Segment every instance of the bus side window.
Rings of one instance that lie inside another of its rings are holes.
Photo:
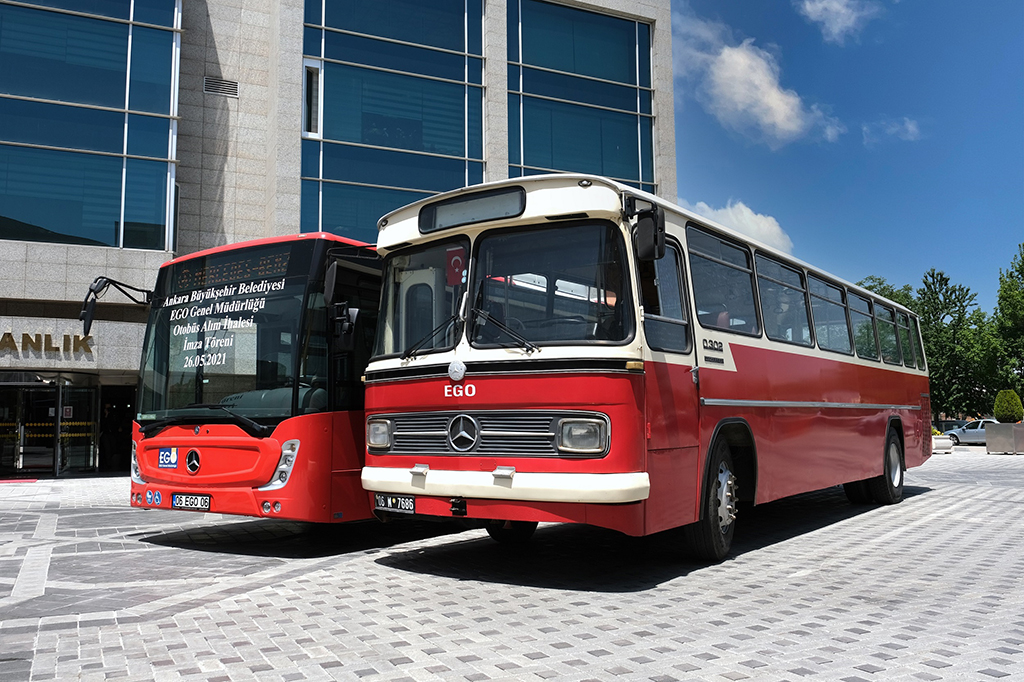
[[[803,272],[757,253],[755,258],[762,315],[766,335],[770,339],[809,347],[813,345],[810,329],[810,315],[807,305]]]
[[[648,343],[653,349],[676,352],[690,352],[690,335],[683,301],[678,250],[674,244],[668,244],[665,256],[655,261],[641,261],[639,266],[640,272],[640,285],[644,308],[644,328]]]
[[[921,339],[918,319],[915,317],[911,317],[912,327],[911,332],[913,344],[917,358],[917,367],[922,370],[927,370]]]
[[[823,349],[852,355],[852,348],[845,301],[845,291],[839,287],[813,276],[809,276],[809,286],[814,324],[819,347]]]
[[[878,346],[875,331],[874,320],[870,301],[856,294],[850,293],[848,298],[851,320],[853,328],[855,349],[858,357],[877,361],[879,357]]]
[[[901,312],[897,315],[899,339],[902,350],[904,365],[908,367],[915,367],[915,361],[913,345],[911,343],[911,332],[909,318],[906,313]]]
[[[749,251],[696,228],[687,227],[687,236],[692,284],[695,298],[697,319],[703,327],[756,336],[760,335],[754,292],[753,273]]]
[[[895,315],[892,309],[875,303],[875,313],[882,358],[887,364],[901,364],[901,357],[896,334]]]

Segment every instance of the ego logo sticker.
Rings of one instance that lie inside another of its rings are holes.
[[[466,384],[465,386],[459,385],[446,385],[444,388],[444,393],[445,397],[473,397],[476,393],[476,388],[474,384]]]
[[[158,455],[158,467],[176,469],[178,465],[178,454],[176,446],[169,448],[160,448]]]
[[[703,348],[707,350],[719,352],[724,352],[724,347],[723,342],[709,339],[703,339]]]

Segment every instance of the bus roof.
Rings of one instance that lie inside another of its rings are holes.
[[[554,173],[548,174],[508,179],[464,187],[419,200],[388,213],[377,222],[379,232],[398,214],[415,210],[417,214],[422,207],[437,201],[465,194],[507,186],[522,186],[528,193],[532,186],[542,186],[553,183],[564,183],[568,180],[585,181],[603,185],[620,193],[627,193],[655,204],[667,211],[681,216],[685,219],[713,229],[741,242],[748,243],[760,251],[789,262],[846,287],[853,292],[882,301],[901,311],[914,314],[905,306],[841,278],[741,232],[709,219],[657,196],[611,179],[596,175],[573,173]],[[446,231],[437,234],[451,234]]]
[[[375,250],[374,245],[326,232],[313,232],[311,233],[302,233],[271,237],[232,243],[202,250],[177,257],[162,264],[160,268],[180,263],[194,258],[203,257],[217,253],[256,246],[309,239],[322,239],[348,245]]]

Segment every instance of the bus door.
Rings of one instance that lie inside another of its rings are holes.
[[[645,514],[646,532],[650,533],[692,522],[698,509],[699,411],[698,389],[692,326],[686,301],[681,248],[669,239],[664,257],[655,261],[639,262],[639,279],[643,310],[643,325],[645,340],[645,408],[648,434],[647,447],[647,467],[651,488]]]

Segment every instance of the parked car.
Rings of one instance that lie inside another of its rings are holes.
[[[963,426],[945,432],[944,435],[950,436],[953,446],[960,443],[971,444],[985,444],[985,429],[988,424],[999,423],[993,419],[982,419],[969,422]]]

